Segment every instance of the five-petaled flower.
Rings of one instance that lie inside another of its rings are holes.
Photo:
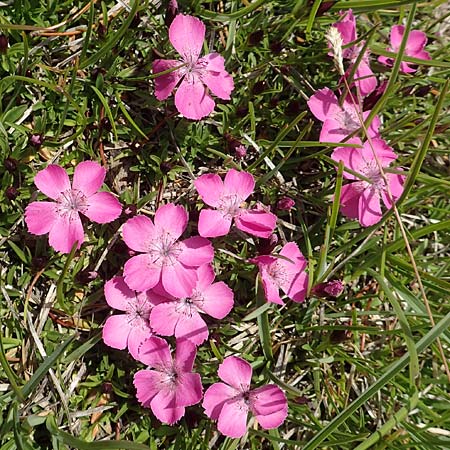
[[[137,293],[129,288],[121,276],[116,276],[107,282],[104,287],[105,298],[109,306],[125,313],[111,316],[107,319],[103,329],[103,340],[106,345],[118,349],[124,349],[128,347],[129,352],[134,358],[138,358],[138,350],[141,344],[152,335],[152,331],[149,321],[150,312],[154,304],[158,302],[146,292]]]
[[[344,172],[344,178],[354,182],[342,186],[340,201],[342,213],[348,217],[358,219],[362,226],[369,226],[379,222],[382,216],[380,201],[381,199],[387,208],[392,208],[392,200],[396,201],[401,196],[403,189],[404,176],[399,174],[385,173],[385,177],[388,183],[387,187],[374,155],[374,151],[382,167],[386,168],[398,157],[383,139],[372,139],[373,150],[369,141],[364,143],[362,148],[356,148],[342,147],[336,148],[332,154],[332,159],[338,162],[342,161],[346,167],[367,178],[363,180],[348,172]],[[362,144],[358,139],[353,139],[351,143]],[[388,196],[388,187],[393,199]]]
[[[290,298],[296,302],[301,302],[305,299],[308,283],[308,276],[305,271],[307,264],[306,260],[299,249],[296,243],[290,242],[283,247],[278,256],[266,255],[258,256],[251,261],[258,265],[258,266],[266,298],[268,302],[280,304],[284,304],[279,294],[280,289]]]
[[[240,230],[259,237],[268,238],[272,233],[276,224],[276,216],[260,206],[248,210],[243,203],[253,192],[255,185],[254,177],[249,173],[230,169],[226,175],[224,181],[217,174],[205,174],[193,181],[200,196],[205,203],[216,209],[203,209],[200,213],[198,227],[200,235],[206,237],[216,237],[228,234],[233,219],[236,226]]]
[[[431,56],[424,48],[427,42],[427,37],[425,33],[419,30],[411,30],[408,36],[405,48],[404,55],[415,58],[425,60],[430,60]],[[396,25],[391,28],[390,37],[391,46],[387,50],[398,54],[403,37],[406,28],[402,25]],[[400,65],[400,70],[404,73],[414,73],[417,69],[411,66],[412,63],[402,61]],[[394,61],[391,57],[379,56],[378,61],[383,64],[392,67]]]
[[[202,119],[213,111],[215,104],[208,92],[208,89],[219,98],[229,100],[234,86],[233,79],[224,68],[224,58],[217,53],[211,53],[199,58],[205,35],[205,25],[198,19],[188,15],[177,15],[171,24],[169,30],[169,40],[181,56],[182,60],[164,60],[158,59],[153,62],[153,74],[175,69],[170,72],[155,78],[155,95],[158,100],[164,100],[169,97],[174,88],[178,85],[175,95],[175,106],[180,113],[187,118],[197,120]]]
[[[354,73],[354,81],[360,92],[363,97],[369,94],[375,90],[377,85],[377,80],[373,72],[370,67],[368,51],[366,49]],[[350,9],[344,13],[341,13],[341,20],[332,25],[338,30],[341,35],[344,46],[357,40],[356,26],[356,21],[351,9]],[[347,73],[351,70],[353,66],[356,62],[361,52],[364,45],[364,41],[358,43],[343,49],[343,58],[350,60],[351,64]]]
[[[136,216],[126,222],[123,227],[123,239],[129,248],[141,254],[132,257],[124,264],[124,280],[131,289],[139,291],[145,291],[154,287],[161,281],[165,291],[174,296],[182,297],[185,292],[183,286],[195,284],[196,277],[195,269],[201,265],[211,263],[214,256],[214,251],[210,242],[205,238],[198,236],[191,237],[183,241],[178,240],[188,224],[188,215],[185,209],[172,203],[168,203],[157,210],[154,219],[154,224],[147,216]]]
[[[134,385],[137,391],[137,399],[144,407],[148,407],[161,422],[174,425],[185,413],[185,407],[199,403],[202,397],[202,387],[200,374],[192,373],[196,352],[196,346],[188,340],[177,340],[176,345],[175,357],[172,358],[169,346],[163,338],[151,337],[140,346],[138,360],[147,365],[148,369],[138,371],[134,377]]]
[[[43,235],[49,233],[49,243],[54,249],[63,253],[69,253],[76,242],[78,250],[84,241],[84,232],[79,213],[98,223],[108,223],[119,218],[122,208],[119,202],[110,192],[98,192],[104,181],[106,170],[97,163],[92,161],[80,162],[75,168],[72,185],[66,172],[62,167],[52,164],[36,174],[34,182],[38,189],[53,200],[53,202],[45,201],[32,202],[27,207],[25,213],[25,219],[29,232],[36,235]]]
[[[214,420],[218,420],[218,428],[221,433],[232,438],[238,438],[244,435],[247,429],[247,416],[250,411],[263,429],[271,429],[280,426],[286,418],[288,410],[286,397],[282,390],[274,384],[265,385],[255,389],[250,389],[252,373],[252,366],[247,362],[239,357],[231,356],[224,359],[218,370],[219,377],[223,382],[216,383],[209,387],[205,393],[202,405],[207,416]]]
[[[200,313],[204,313],[217,319],[223,319],[233,307],[234,299],[233,291],[222,281],[214,282],[215,274],[211,265],[207,264],[196,269],[196,284],[185,283],[179,286],[185,292],[177,298],[166,296],[155,288],[155,292],[162,294],[166,301],[159,304],[153,308],[150,317],[150,324],[156,333],[163,336],[170,336],[175,335],[176,338],[185,338],[197,345],[201,344],[208,338],[208,328]]]
[[[360,130],[361,126],[360,115],[364,121],[371,111],[360,111],[351,100],[350,95],[346,96],[341,107],[338,100],[331,89],[327,88],[323,88],[310,97],[307,103],[309,108],[316,118],[323,122],[323,124],[319,139],[320,142],[341,142],[349,135]],[[377,115],[375,116],[367,130],[369,137],[378,137],[379,133],[380,121]]]

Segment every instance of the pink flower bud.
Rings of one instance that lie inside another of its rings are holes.
[[[341,295],[344,289],[343,283],[339,280],[333,280],[328,282],[320,283],[313,287],[312,292],[313,295],[324,298],[331,297],[337,297]]]
[[[278,201],[276,206],[278,210],[283,210],[288,211],[292,209],[295,205],[295,201],[289,197],[284,197],[279,200]]]

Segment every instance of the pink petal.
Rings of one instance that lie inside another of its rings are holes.
[[[164,75],[159,76],[154,79],[155,87],[155,95],[157,99],[161,101],[167,99],[177,84],[181,77],[180,71],[179,69],[168,73]],[[164,60],[158,59],[153,61],[152,68],[153,75],[182,65],[183,63],[179,61],[175,60]]]
[[[108,317],[103,328],[102,335],[104,343],[110,347],[122,350],[126,348],[128,340],[128,336],[130,332],[130,328],[127,317],[124,313],[119,315],[115,315]]]
[[[195,236],[185,240],[181,242],[182,253],[179,255],[178,260],[182,263],[187,266],[194,267],[198,267],[202,265],[211,263],[214,257],[214,249],[211,244],[209,240],[199,236]]]
[[[206,204],[213,207],[217,207],[223,194],[223,183],[221,179],[217,174],[205,174],[197,178],[194,182],[195,187],[199,195]]]
[[[395,25],[391,27],[390,37],[390,41],[392,46],[393,52],[397,52],[400,47],[401,43],[404,33],[405,27],[402,25]]]
[[[393,63],[394,60],[391,58],[383,56],[379,56],[377,60],[382,64],[388,66],[388,67],[392,67]]]
[[[196,269],[197,279],[198,279],[196,289],[201,292],[208,288],[213,282],[215,278],[215,273],[213,268],[211,264],[205,264]]]
[[[90,220],[102,224],[112,222],[120,216],[122,209],[120,202],[109,192],[98,192],[88,198],[88,209],[84,213]]]
[[[282,390],[277,385],[266,385],[251,391],[250,397],[251,399],[251,409],[262,428],[267,429],[275,428],[281,425],[287,417],[288,410],[288,406],[286,397]]]
[[[224,360],[220,365],[218,371],[218,375],[221,380],[233,387],[239,390],[247,390],[251,383],[252,373],[252,368],[250,364],[246,361],[241,358],[235,356],[231,356],[224,359]]]
[[[280,255],[285,257],[289,259],[290,261],[285,260],[280,258],[278,262],[285,270],[287,274],[291,273],[295,274],[304,270],[307,266],[307,262],[305,258],[301,252],[298,246],[295,242],[288,242],[284,246],[280,252]]]
[[[387,173],[386,176],[388,180],[389,188],[395,202],[401,195],[403,191],[403,184],[405,177],[399,174],[395,174]],[[387,193],[386,189],[381,190],[381,197],[385,206],[388,208],[392,208],[392,203]]]
[[[155,238],[155,230],[152,222],[147,216],[135,216],[127,221],[123,226],[123,239],[129,248],[136,251],[144,252],[148,252],[149,245]]]
[[[163,371],[172,367],[173,362],[172,359],[168,343],[163,339],[155,336],[152,336],[144,342],[139,349],[138,360],[143,363],[149,366]]]
[[[162,231],[169,233],[174,240],[178,239],[182,234],[187,226],[188,218],[188,214],[184,207],[170,203],[169,203],[158,208],[155,215],[154,220],[155,227],[159,232]]]
[[[226,100],[230,100],[230,95],[234,88],[234,84],[233,79],[224,68],[224,58],[220,55],[216,53],[212,53],[207,55],[199,60],[199,67],[201,67],[200,78],[205,85],[210,89],[213,94],[222,99]],[[202,63],[207,63],[206,67],[202,67],[201,68]]]
[[[280,286],[276,283],[275,283],[271,276],[268,274],[268,270],[270,270],[270,265],[262,264],[260,261],[259,267],[261,279],[266,299],[268,302],[283,305],[284,303],[281,298],[279,294]],[[258,258],[261,262],[265,258],[264,256]]]
[[[427,37],[425,33],[419,30],[411,30],[408,36],[405,52],[408,56],[417,57],[416,55],[423,50],[427,42]]]
[[[215,104],[214,100],[209,95],[204,85],[196,74],[193,74],[185,77],[178,88],[175,94],[175,105],[178,111],[186,118],[194,120],[199,120],[209,115],[214,110]]]
[[[153,307],[150,316],[150,325],[154,332],[162,336],[173,336],[175,332],[175,327],[179,319],[181,314],[177,310],[178,305],[178,301],[170,301],[168,302],[162,303]]]
[[[175,401],[177,406],[190,406],[199,403],[202,398],[203,388],[202,389],[201,379],[200,375],[196,373],[185,373],[180,376],[178,384],[176,388],[176,397]]]
[[[331,157],[334,161],[338,162],[342,161],[345,167],[350,169],[356,172],[361,173],[366,164],[362,153],[361,148],[337,147],[332,153]],[[352,174],[344,170],[344,178],[354,180],[360,179]],[[361,141],[358,138],[347,141],[350,142],[361,145]]]
[[[355,219],[359,218],[359,200],[361,192],[357,187],[359,182],[355,183],[352,183],[342,186],[340,201],[341,207],[341,213],[350,218]]]
[[[159,392],[153,399],[150,404],[153,414],[162,422],[171,425],[177,422],[183,416],[185,412],[185,407],[176,407],[176,392],[168,389],[164,389]]]
[[[202,310],[209,315],[217,319],[221,319],[228,315],[234,304],[234,296],[233,292],[224,282],[220,281],[221,282],[214,283],[202,291],[201,294],[203,298]]]
[[[85,196],[90,197],[98,191],[102,185],[107,171],[99,164],[93,161],[85,161],[80,163],[75,167],[72,186],[73,188],[81,191]]]
[[[105,283],[104,290],[105,298],[109,306],[113,308],[124,312],[127,308],[128,304],[136,299],[136,292],[130,289],[125,282],[124,278],[120,276],[116,276],[111,279]]]
[[[191,267],[187,267],[180,263],[176,263],[172,266],[162,266],[162,284],[166,292],[177,298],[185,297],[187,292],[191,293],[195,286],[197,279],[195,269]]]
[[[224,180],[224,195],[234,194],[238,196],[241,201],[246,200],[253,192],[255,187],[255,183],[254,178],[250,173],[242,171],[238,171],[234,169],[230,169],[227,173]]]
[[[239,438],[243,436],[247,429],[247,422],[248,408],[243,401],[229,400],[224,403],[221,409],[218,421],[218,430],[226,436],[233,438]]]
[[[197,60],[200,54],[202,48],[205,35],[205,25],[198,19],[192,16],[179,14],[175,18],[171,24],[169,30],[169,37],[170,41],[180,55],[184,58],[186,62],[193,62]]]
[[[380,133],[379,129],[381,125],[381,122],[379,116],[375,116],[372,121],[368,129],[367,130],[368,135],[372,138],[378,138],[380,137]],[[364,111],[363,114],[363,118],[365,121],[370,113],[370,111]]]
[[[58,218],[57,209],[57,204],[53,202],[33,202],[28,205],[25,210],[25,220],[29,232],[36,235],[42,235],[49,232]]]
[[[265,238],[269,238],[272,234],[276,225],[277,217],[273,214],[260,209],[254,209],[250,210],[241,210],[241,213],[235,219],[236,227],[240,230],[259,237]]]
[[[295,302],[299,303],[303,302],[306,296],[308,285],[308,275],[304,272],[299,272],[289,284],[285,292],[287,296]],[[285,286],[282,286],[284,291]]]
[[[69,177],[64,169],[57,165],[47,165],[47,168],[37,173],[34,179],[34,182],[38,189],[53,200],[57,200],[61,193],[71,188],[70,183]]]
[[[346,138],[350,133],[350,131],[342,128],[341,127],[340,123],[333,119],[329,118],[324,121],[319,138],[319,142],[330,142],[335,143],[340,142]]]
[[[192,371],[196,355],[197,348],[190,340],[181,339],[176,341],[176,347],[175,362],[177,367],[183,372],[190,372]]]
[[[333,115],[337,113],[340,109],[338,102],[338,100],[332,90],[328,88],[324,88],[319,90],[312,96],[310,98],[307,103],[310,110],[317,119],[323,122],[328,118]]]
[[[355,19],[351,10],[349,10],[342,16],[339,22],[333,24],[334,27],[337,28],[340,33],[343,40],[344,45],[348,44],[356,40],[356,23]]]
[[[376,161],[374,155],[374,151],[383,167],[386,167],[390,165],[390,163],[397,159],[397,155],[396,155],[391,147],[382,139],[375,138],[371,140],[372,147],[369,141],[365,142],[362,149],[360,149],[363,158],[367,161]],[[358,172],[362,172],[362,168],[356,169]]]
[[[375,189],[367,188],[362,193],[359,199],[359,220],[362,225],[367,227],[375,224],[379,222],[382,216],[381,210],[380,199],[380,195]]]
[[[175,328],[175,335],[177,339],[185,339],[190,341],[196,345],[201,345],[208,337],[209,333],[206,324],[198,312],[194,310],[191,310],[189,316],[187,313],[181,314]]]
[[[363,97],[367,96],[375,90],[378,84],[377,79],[370,67],[368,63],[361,61],[358,67],[355,72],[354,78],[356,86],[358,86],[360,92]]]
[[[75,213],[70,216],[58,217],[49,233],[49,244],[56,250],[62,253],[70,253],[71,250],[74,244],[78,241],[77,249],[79,249],[84,241],[84,233],[81,221],[78,213]]]
[[[127,285],[132,289],[139,292],[146,291],[154,287],[159,282],[161,275],[161,268],[153,264],[151,257],[147,254],[140,254],[129,259],[124,266],[124,278]]]
[[[224,215],[222,211],[217,210],[207,209],[202,209],[200,213],[198,224],[198,231],[201,237],[215,237],[224,236],[228,234],[230,230],[232,219],[230,215]]]
[[[136,326],[132,326],[128,338],[127,346],[129,351],[131,355],[134,359],[139,360],[139,352],[142,345],[145,341],[153,335],[152,331],[150,326],[144,327]]]
[[[202,405],[205,410],[206,415],[213,420],[217,420],[218,419],[223,406],[225,402],[235,397],[239,393],[235,389],[228,385],[220,382],[214,384],[208,388],[204,395]]]
[[[134,381],[133,383],[135,387],[137,392],[136,396],[140,404],[145,407],[149,408],[152,400],[159,392],[163,381],[164,374],[153,370],[139,370],[134,376]]]

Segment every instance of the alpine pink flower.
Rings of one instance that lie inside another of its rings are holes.
[[[308,276],[305,270],[307,262],[295,242],[288,242],[282,249],[279,254],[282,257],[277,257],[270,255],[264,255],[256,257],[251,261],[258,265],[258,266],[266,298],[268,302],[280,304],[284,304],[279,294],[280,289],[290,298],[296,302],[303,302],[305,298],[308,284]]]
[[[79,213],[98,223],[108,223],[118,218],[121,213],[122,208],[118,200],[110,192],[98,192],[104,181],[106,170],[94,161],[84,161],[75,167],[72,186],[66,172],[62,167],[52,164],[36,174],[34,182],[38,189],[54,201],[39,201],[30,203],[25,209],[25,219],[29,232],[36,235],[43,235],[49,233],[49,244],[57,251],[64,253],[69,253],[76,242],[78,250],[84,241],[84,232]]]
[[[229,232],[233,218],[237,229],[259,237],[268,238],[272,233],[276,224],[276,216],[259,206],[253,209],[247,209],[243,203],[253,192],[255,185],[254,177],[249,173],[230,169],[226,175],[224,181],[216,174],[205,174],[193,181],[200,196],[205,203],[216,209],[203,209],[200,213],[198,227],[200,236],[213,237],[224,236]]]
[[[138,293],[130,289],[121,276],[116,276],[107,282],[104,287],[105,299],[110,307],[126,313],[108,317],[104,326],[102,335],[104,343],[113,348],[124,350],[127,346],[130,353],[136,360],[138,356],[138,350],[141,344],[152,335],[152,331],[149,321],[150,312],[154,303],[154,299],[145,292]]]
[[[323,88],[310,97],[307,103],[309,108],[316,118],[323,122],[319,140],[321,142],[340,142],[355,131],[360,130],[361,126],[358,115],[362,113],[364,121],[371,111],[358,112],[357,108],[352,102],[348,94],[343,103],[342,107],[340,106],[337,98],[331,89],[327,88]],[[370,137],[379,137],[379,133],[380,121],[378,116],[375,116],[367,131]]]
[[[218,428],[220,432],[227,436],[234,438],[242,437],[247,429],[247,417],[249,412],[253,414],[263,429],[272,429],[278,427],[284,422],[288,411],[287,400],[282,390],[274,384],[265,385],[255,389],[250,389],[252,373],[252,366],[247,362],[239,357],[231,356],[224,359],[218,370],[219,378],[225,383],[219,382],[209,387],[205,393],[202,405],[207,416],[214,420],[218,420]]]
[[[431,56],[424,48],[427,42],[427,37],[424,32],[417,30],[411,30],[408,36],[404,53],[404,55],[415,58],[425,60],[430,60]],[[405,29],[404,25],[396,25],[391,28],[390,39],[391,46],[387,50],[391,52],[398,53],[403,37]],[[411,63],[401,61],[400,70],[404,73],[414,73],[417,68],[411,67]],[[379,56],[378,61],[392,68],[394,59],[389,57]]]
[[[231,92],[234,88],[233,79],[225,69],[223,57],[217,53],[210,53],[200,59],[200,55],[205,35],[205,25],[198,19],[188,15],[177,15],[171,24],[169,30],[169,40],[181,56],[182,60],[164,60],[158,59],[153,62],[153,73],[156,74],[171,69],[175,70],[155,78],[155,95],[158,100],[166,100],[174,89],[178,85],[175,95],[175,106],[180,113],[187,118],[197,120],[202,119],[213,111],[215,104],[208,92],[208,89],[219,98],[229,101]]]
[[[369,94],[375,90],[377,85],[377,79],[370,67],[369,58],[369,54],[366,50],[360,61],[358,66],[355,71],[354,76],[354,81],[360,92],[363,97]],[[357,40],[356,25],[355,18],[351,9],[346,12],[341,14],[341,20],[333,25],[339,32],[343,40],[343,44],[346,45]],[[343,49],[343,58],[350,60],[351,64],[348,71],[350,71],[358,58],[364,45],[364,41],[360,43],[353,45],[347,48]]]
[[[207,264],[196,269],[197,280],[195,284],[190,285],[187,283],[179,286],[185,293],[178,298],[168,297],[166,302],[159,304],[153,308],[150,317],[150,324],[156,333],[163,336],[170,336],[175,335],[176,338],[185,338],[197,345],[201,344],[208,338],[208,328],[200,314],[204,313],[217,319],[222,319],[231,311],[234,301],[233,291],[222,281],[214,283],[215,274],[211,265]]]
[[[358,219],[362,226],[369,226],[379,222],[382,216],[380,198],[387,208],[391,208],[392,204],[387,193],[387,189],[369,142],[365,142],[362,148],[339,147],[334,150],[331,158],[338,162],[342,161],[346,167],[362,175],[371,181],[362,180],[350,173],[344,171],[344,178],[355,181],[342,187],[340,200],[342,213],[348,217]],[[374,149],[383,168],[387,167],[398,157],[383,139],[371,139]],[[394,202],[400,197],[403,191],[404,176],[397,174],[385,173]],[[359,139],[354,141],[354,143],[360,143]]]
[[[161,280],[163,287],[170,295],[182,297],[185,292],[183,285],[193,285],[197,279],[195,269],[201,265],[210,263],[215,255],[212,245],[207,239],[197,236],[191,237],[183,241],[178,240],[186,228],[188,221],[188,214],[183,207],[169,203],[160,207],[156,212],[153,223],[147,216],[136,216],[128,220],[123,227],[123,239],[129,248],[142,254],[132,257],[124,264],[124,280],[131,289],[139,291],[145,291],[154,287]]]
[[[188,340],[177,340],[175,356],[173,360],[167,342],[163,339],[156,337],[151,337],[142,344],[139,350],[138,360],[150,367],[145,370],[139,370],[134,377],[134,385],[137,391],[137,400],[145,407],[150,408],[155,416],[163,423],[174,424],[185,414],[185,407],[199,403],[202,397],[202,387],[200,375],[192,372],[194,362],[196,355],[196,346]]]

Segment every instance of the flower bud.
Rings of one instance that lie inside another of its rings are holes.
[[[36,134],[32,134],[29,139],[29,144],[34,147],[37,148],[38,148],[42,145],[44,141],[44,137],[42,134],[38,133]]]
[[[330,281],[317,284],[319,285],[314,286],[312,290],[312,294],[318,297],[325,298],[335,298],[341,295],[344,289],[343,283],[339,280],[332,280]]]
[[[249,35],[247,41],[249,46],[255,46],[261,42],[264,37],[264,31],[262,30],[257,30]]]
[[[5,196],[11,201],[15,200],[19,194],[19,192],[15,187],[11,186],[7,188],[5,192]]]
[[[279,200],[278,201],[276,207],[279,210],[289,211],[290,210],[295,206],[295,201],[289,197],[284,197]]]
[[[7,52],[8,47],[9,43],[7,36],[3,34],[0,34],[0,53],[2,54],[6,54]]]
[[[11,173],[13,173],[15,172],[17,168],[18,162],[16,159],[9,157],[4,160],[4,166],[7,171]]]
[[[167,27],[171,27],[170,26],[175,17],[177,16],[178,12],[178,5],[176,0],[169,0],[169,1],[164,19],[164,21]]]
[[[234,150],[235,150],[236,158],[241,159],[245,158],[245,157],[247,154],[247,150],[245,146],[241,144],[237,146],[236,146]]]

